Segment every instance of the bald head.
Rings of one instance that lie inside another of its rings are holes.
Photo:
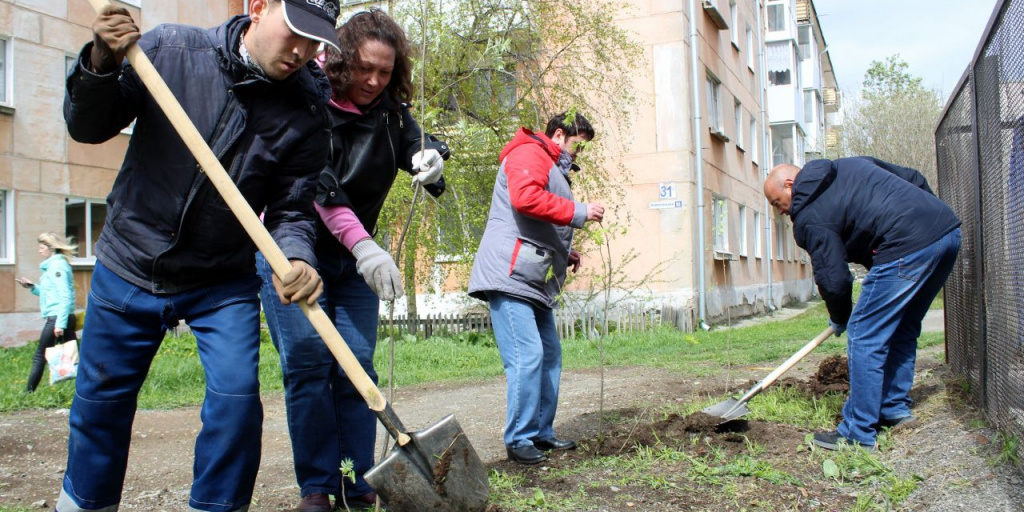
[[[800,168],[791,164],[780,164],[772,169],[769,174],[764,183],[763,191],[770,204],[780,213],[789,215],[790,211],[792,196],[792,185],[800,171]]]

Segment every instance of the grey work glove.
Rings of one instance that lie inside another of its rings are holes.
[[[403,296],[402,276],[392,257],[371,239],[367,238],[356,243],[352,248],[352,252],[356,259],[357,272],[361,275],[370,287],[381,300],[390,301]]]
[[[840,324],[833,322],[830,318],[829,324],[833,329],[835,337],[840,337],[846,330],[846,324]]]
[[[413,180],[423,185],[428,185],[436,183],[441,177],[444,164],[444,160],[438,151],[433,149],[428,149],[416,153],[411,157],[412,169],[419,172],[413,176]]]

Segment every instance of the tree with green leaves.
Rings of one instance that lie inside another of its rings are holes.
[[[846,105],[846,118],[843,127],[843,156],[869,155],[880,159],[921,170],[932,186],[936,186],[936,161],[934,139],[934,129],[942,110],[942,99],[939,93],[922,85],[922,79],[911,75],[908,70],[909,65],[896,54],[882,61],[873,61],[866,73],[860,97]]]
[[[540,130],[551,115],[566,110],[580,110],[596,125],[599,136],[578,162],[586,170],[573,176],[575,193],[579,198],[600,197],[608,204],[620,203],[625,169],[607,163],[608,148],[600,142],[603,138],[616,139],[628,133],[629,112],[635,104],[629,74],[641,57],[640,48],[612,19],[623,6],[600,0],[545,0],[526,2],[507,0],[423,0],[393,2],[392,13],[405,27],[418,56],[414,78],[418,99],[412,110],[423,127],[448,142],[454,154],[444,167],[448,191],[436,201],[421,192],[413,209],[413,189],[395,186],[381,215],[379,238],[396,244],[407,217],[413,212],[401,257],[411,314],[415,314],[416,283],[444,281],[447,275],[430,275],[436,268],[465,275],[470,267],[486,220],[501,149],[521,125]],[[438,260],[449,262],[439,268],[433,264]]]

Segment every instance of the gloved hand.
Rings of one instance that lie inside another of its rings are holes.
[[[356,243],[351,250],[356,259],[357,271],[381,300],[390,301],[405,295],[402,283],[402,276],[392,257],[371,239],[367,238]]]
[[[93,72],[104,74],[116,71],[120,66],[127,52],[128,47],[135,43],[142,35],[127,9],[110,5],[106,5],[100,12],[93,24],[94,42],[90,55],[90,64]]]
[[[319,275],[309,264],[301,260],[291,260],[292,268],[281,280],[275,273],[273,277],[273,284],[282,303],[286,305],[304,300],[309,306],[315,303],[323,291],[323,286]]]
[[[830,327],[832,327],[835,336],[838,337],[844,333],[846,329],[846,324],[840,324],[833,322],[830,318],[829,323]]]
[[[444,163],[443,159],[438,151],[433,149],[428,149],[416,153],[411,157],[412,169],[418,173],[413,176],[413,180],[423,185],[428,185],[436,183],[441,177]]]

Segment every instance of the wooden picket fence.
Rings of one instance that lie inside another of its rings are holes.
[[[664,305],[659,308],[645,307],[639,303],[625,306],[618,306],[608,314],[608,331],[622,333],[647,332],[664,325],[673,326],[683,332],[693,332],[697,315],[692,307],[677,307]],[[393,321],[396,338],[409,334],[425,338],[448,335],[464,332],[492,332],[492,326],[489,313],[439,313],[410,317],[405,314],[395,314]],[[586,307],[563,307],[555,311],[556,326],[561,338],[597,337],[605,330],[604,309],[591,305]],[[388,315],[381,315],[379,325],[380,338],[391,336],[392,323]]]

